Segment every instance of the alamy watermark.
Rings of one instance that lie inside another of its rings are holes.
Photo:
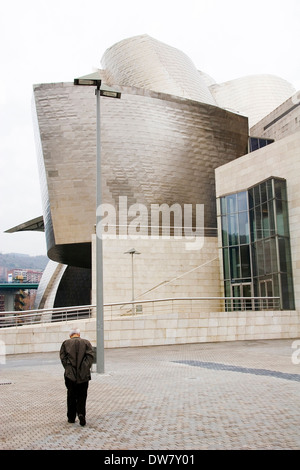
[[[291,348],[296,350],[292,353],[291,361],[292,360],[293,365],[299,365],[300,363],[300,340],[294,340],[292,344]]]
[[[108,203],[101,204],[97,209],[97,220],[96,233],[99,238],[103,239],[107,238],[112,239],[130,239],[134,240],[141,239],[184,239],[186,250],[198,250],[202,248],[204,243],[204,204],[182,204],[176,203],[169,205],[165,203],[161,204],[150,204],[149,206],[139,203],[135,203],[128,207],[128,201],[127,196],[119,196],[118,207]]]
[[[6,364],[6,345],[4,341],[0,340],[0,364]]]

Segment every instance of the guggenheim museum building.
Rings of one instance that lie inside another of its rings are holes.
[[[96,237],[101,236],[103,244],[103,286],[105,310],[105,343],[107,347],[272,338],[294,338],[300,335],[300,95],[288,81],[273,75],[251,75],[219,84],[204,71],[198,70],[186,54],[147,35],[141,35],[123,40],[106,50],[101,60],[101,68],[91,76],[100,78],[103,88],[118,91],[119,99],[101,95],[100,116],[97,120],[94,87],[68,83],[34,84],[33,114],[44,215],[11,230],[44,229],[49,260],[37,293],[36,309],[96,305]],[[97,207],[96,196],[97,125],[100,121],[102,208]],[[93,337],[96,319],[92,317],[80,319],[82,329]],[[96,225],[96,210],[101,212],[103,225]],[[136,300],[135,308],[129,303]]]

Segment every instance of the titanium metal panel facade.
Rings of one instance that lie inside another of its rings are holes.
[[[141,87],[150,90],[166,93],[209,104],[216,104],[215,100],[208,88],[207,83],[207,78],[199,72],[189,57],[181,51],[175,48],[161,42],[147,35],[142,35],[123,40],[106,50],[102,58],[101,63],[105,71],[107,84],[118,84],[126,86],[130,86]]]
[[[249,118],[249,127],[253,126],[288,98],[295,93],[294,87],[287,81],[277,76],[265,74],[259,75],[250,75],[219,84],[213,84],[209,88],[216,101],[219,106],[239,112]]]
[[[140,202],[148,207],[152,204],[205,204],[205,228],[216,228],[215,188],[214,169],[247,153],[248,129],[248,119],[209,104],[134,87],[121,87],[122,96],[120,100],[101,98],[102,185],[104,203],[109,203],[117,207],[119,196],[127,196],[128,206]],[[96,194],[96,104],[93,87],[77,87],[69,83],[35,85],[34,90],[35,104],[41,142],[40,167],[45,213],[45,227],[49,257],[53,260],[66,264],[90,268],[90,250],[91,234],[95,232]]]

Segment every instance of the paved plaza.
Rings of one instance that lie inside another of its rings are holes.
[[[261,450],[300,449],[300,364],[292,360],[292,353],[297,360],[297,349],[293,349],[293,340],[261,340],[221,343],[208,343],[105,350],[105,373],[100,375],[93,371],[89,388],[87,406],[87,423],[85,427],[80,426],[78,420],[73,424],[68,424],[66,416],[66,391],[63,378],[63,370],[57,353],[48,353],[8,356],[1,366],[0,384],[0,405],[1,413],[0,450],[172,450]]]

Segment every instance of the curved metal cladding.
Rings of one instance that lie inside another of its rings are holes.
[[[265,74],[247,76],[219,84],[212,84],[209,88],[218,105],[222,107],[237,111],[249,117],[249,128],[254,125],[294,94],[296,90],[289,82],[277,76]]]
[[[32,109],[33,127],[35,142],[37,156],[37,160],[40,183],[42,204],[43,210],[43,219],[45,227],[45,232],[46,242],[47,246],[51,246],[55,243],[52,225],[52,221],[50,203],[48,195],[47,179],[46,176],[45,164],[42,147],[41,135],[40,135],[36,109],[34,97],[33,96],[32,103]]]
[[[106,50],[101,60],[101,65],[105,70],[108,84],[116,84],[139,87],[159,92],[166,93],[190,99],[209,104],[216,104],[214,99],[206,83],[207,81],[206,77],[198,71],[189,57],[181,51],[175,48],[161,42],[147,35],[142,35],[123,40]]]
[[[104,202],[118,207],[120,196],[127,196],[128,207],[135,203],[141,203],[150,208],[150,204],[204,204],[205,216],[205,227],[216,228],[215,189],[214,168],[247,153],[248,127],[247,118],[208,104],[133,87],[121,87],[122,99],[101,98],[102,187]],[[34,91],[45,170],[44,190],[48,192],[47,206],[51,209],[51,224],[46,224],[45,230],[53,234],[48,239],[48,256],[53,260],[73,266],[89,267],[91,234],[95,232],[96,196],[96,102],[93,88],[75,86],[71,83],[36,85]]]

